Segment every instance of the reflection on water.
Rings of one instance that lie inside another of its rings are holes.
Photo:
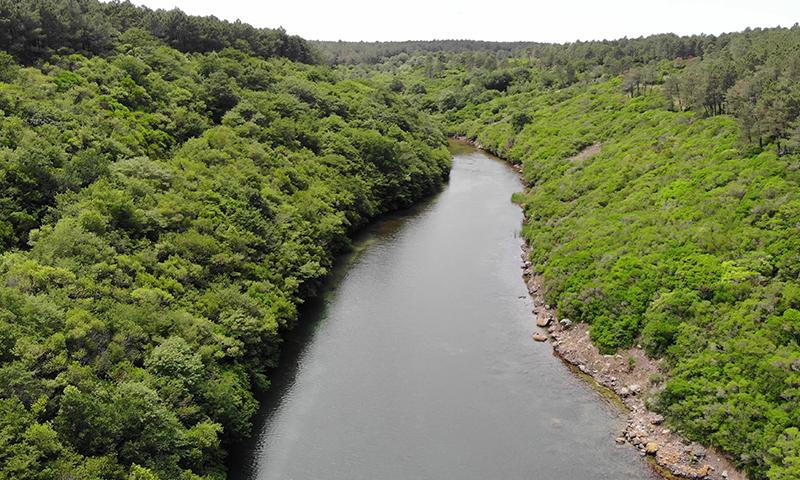
[[[285,343],[280,367],[273,375],[273,389],[265,395],[251,443],[232,453],[230,464],[234,480],[371,479],[472,479],[613,480],[653,478],[633,448],[615,445],[613,439],[622,427],[622,419],[599,396],[562,366],[546,345],[534,344],[530,338],[534,320],[519,267],[521,211],[509,199],[521,187],[514,171],[504,164],[477,150],[461,147],[455,153],[450,183],[439,195],[419,207],[376,223],[357,239],[354,251],[341,261],[322,296],[303,307],[302,322]]]

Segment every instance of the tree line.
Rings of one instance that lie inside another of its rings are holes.
[[[131,28],[117,35],[112,50],[89,55],[54,48],[33,67],[0,52],[0,386],[0,479],[184,479],[225,479],[225,450],[249,435],[257,392],[267,388],[284,333],[297,321],[297,307],[315,292],[337,253],[348,247],[350,234],[375,216],[404,207],[437,190],[450,171],[444,136],[432,120],[399,95],[371,82],[346,79],[330,68],[253,55],[249,48],[183,54],[146,29]]]
[[[514,198],[524,207],[527,220],[522,233],[530,244],[533,269],[544,277],[545,300],[564,318],[589,323],[592,342],[606,355],[639,345],[652,357],[662,359],[663,370],[647,380],[655,393],[647,403],[667,418],[668,426],[692,440],[717,446],[753,479],[784,480],[800,478],[800,410],[798,403],[800,352],[800,248],[796,227],[800,224],[800,122],[800,26],[788,28],[755,29],[713,37],[660,35],[641,39],[525,47],[512,52],[476,51],[403,52],[373,64],[341,64],[338,69],[354,78],[372,78],[408,98],[439,121],[447,132],[475,139],[488,150],[521,165],[526,189]]]
[[[125,1],[101,2],[97,0],[0,0],[0,49],[12,55],[26,65],[57,54],[80,53],[86,55],[101,55],[111,52],[119,34],[133,28],[146,30],[170,46],[184,53],[206,53],[232,47],[262,58],[283,57],[306,63],[314,63],[315,55],[308,43],[300,37],[289,35],[282,29],[256,28],[240,21],[230,22],[211,16],[205,17],[188,15],[180,10],[154,10]]]

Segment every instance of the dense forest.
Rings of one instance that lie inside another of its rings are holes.
[[[515,198],[525,209],[527,222],[523,232],[531,246],[534,271],[543,275],[547,301],[557,306],[560,317],[591,323],[591,338],[604,354],[640,344],[652,357],[665,358],[667,371],[652,380],[660,392],[651,405],[688,438],[723,448],[753,479],[786,480],[800,478],[800,199],[800,26],[789,28],[759,29],[718,36],[679,37],[667,35],[607,42],[520,46],[515,52],[450,48],[430,53],[427,45],[405,44],[405,50],[368,64],[341,65],[353,78],[376,78],[436,117],[450,135],[465,135],[501,157],[522,165],[527,189]],[[325,58],[374,58],[375,48],[349,44],[350,53],[341,45]]]
[[[754,479],[786,480],[800,477],[800,27],[760,29],[714,36],[657,35],[644,38],[562,44],[450,41],[374,43],[309,42],[284,32],[206,17],[93,0],[0,0],[0,386],[0,479],[223,479],[225,449],[248,435],[257,391],[267,388],[283,335],[297,321],[297,307],[313,294],[353,232],[373,218],[434,193],[449,174],[445,134],[466,136],[522,168],[527,189],[516,197],[527,213],[524,234],[532,247],[531,260],[560,316],[591,324],[591,338],[604,354],[638,344],[667,366],[651,406],[688,438],[721,447]]]
[[[348,246],[348,235],[370,219],[434,192],[449,174],[449,160],[442,132],[403,97],[371,82],[344,79],[329,67],[292,62],[281,55],[303,59],[274,46],[278,33],[170,12],[137,9],[126,3],[36,0],[0,3],[0,22],[4,23],[0,67],[0,417],[0,479],[225,479],[224,448],[248,435],[257,392],[269,386],[268,369],[275,364],[282,335],[296,320],[298,304],[311,295],[331,265],[335,254]]]
[[[96,0],[0,0],[0,49],[12,55],[25,64],[48,58],[55,54],[64,55],[74,53],[97,55],[109,54],[114,50],[119,35],[133,28],[146,30],[169,46],[186,53],[206,53],[231,47],[260,58],[282,57],[305,63],[315,63],[314,51],[303,38],[288,35],[281,29],[259,29],[238,21],[232,23],[212,17],[190,16],[179,10],[153,10],[124,1],[100,2]]]

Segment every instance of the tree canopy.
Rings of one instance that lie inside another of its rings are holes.
[[[798,451],[800,364],[800,247],[797,227],[800,223],[800,26],[721,35],[678,38],[670,35],[616,41],[520,47],[512,51],[453,49],[432,52],[420,49],[387,56],[373,64],[341,65],[354,78],[375,78],[396,89],[436,118],[450,134],[468,136],[488,150],[522,166],[527,189],[515,197],[527,213],[523,233],[530,245],[534,272],[543,276],[546,301],[557,308],[560,316],[591,324],[591,338],[604,354],[640,344],[651,356],[665,358],[663,380],[656,378],[651,406],[666,416],[670,425],[691,439],[720,447],[754,479],[800,478]]]
[[[178,9],[166,10],[136,6],[128,0],[105,2],[97,0],[0,0],[0,49],[13,55],[21,62],[27,64],[59,54],[79,53],[85,55],[103,55],[111,52],[119,35],[133,28],[143,29],[173,48],[185,53],[206,53],[232,47],[261,58],[283,57],[296,61],[310,63],[315,62],[315,54],[303,38],[288,35],[283,29],[260,29],[239,21],[230,22],[212,17],[190,16]]]
[[[224,448],[247,436],[256,407],[255,392],[267,388],[283,333],[296,322],[298,304],[313,294],[352,232],[377,215],[406,206],[438,189],[450,170],[444,136],[432,121],[399,95],[371,82],[345,79],[328,67],[261,58],[248,48],[182,53],[145,29],[133,26],[117,36],[110,50],[89,55],[55,48],[33,66],[23,65],[24,56],[0,53],[0,353],[0,479],[225,479]],[[71,2],[75,5],[101,8],[93,2]],[[130,8],[124,4],[112,4],[109,10]]]
[[[564,45],[459,41],[373,43],[307,42],[280,30],[258,29],[243,23],[95,0],[0,0],[0,385],[0,479],[225,479],[224,450],[248,434],[257,391],[267,387],[283,334],[297,321],[297,306],[314,293],[353,231],[380,214],[407,206],[438,189],[450,170],[443,134],[464,135],[523,168],[526,190],[514,198],[524,207],[533,269],[544,277],[546,298],[563,316],[591,324],[591,338],[604,354],[638,344],[666,366],[650,404],[686,437],[718,446],[754,479],[781,480],[800,477],[800,255],[800,27],[749,30],[717,36],[666,35]],[[314,64],[321,57],[337,67]]]

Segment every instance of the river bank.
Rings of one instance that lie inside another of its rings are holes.
[[[675,478],[722,480],[748,480],[724,455],[715,449],[692,442],[673,431],[665,425],[663,416],[647,409],[647,400],[658,392],[665,380],[660,360],[650,359],[641,348],[632,348],[620,351],[613,355],[602,355],[590,340],[589,325],[581,323],[574,324],[568,319],[558,319],[554,308],[545,304],[541,287],[542,277],[532,275],[527,265],[528,248],[523,246],[523,275],[534,303],[534,311],[540,331],[533,334],[536,340],[550,340],[554,354],[615,396],[616,403],[626,410],[627,420],[625,428],[615,440],[619,443],[629,443],[637,448],[642,456],[648,456],[657,472],[668,479]]]
[[[323,290],[320,302],[302,317],[308,335],[288,338],[292,345],[280,368],[287,375],[274,377],[270,396],[261,400],[267,407],[255,422],[253,437],[231,461],[231,478],[246,480],[280,480],[288,478],[322,478],[333,480],[361,478],[438,480],[529,479],[533,471],[538,478],[581,480],[655,480],[655,475],[632,446],[614,444],[614,437],[626,424],[617,409],[602,402],[547,349],[532,347],[528,336],[534,325],[527,288],[519,279],[519,228],[524,216],[509,197],[523,188],[518,176],[505,162],[466,145],[454,145],[451,180],[439,194],[415,208],[382,219],[366,228],[353,243],[358,253],[344,258]]]
[[[521,258],[524,279],[533,302],[533,313],[537,318],[538,331],[532,333],[533,339],[542,343],[549,341],[555,355],[568,365],[604,390],[604,395],[612,397],[612,402],[625,410],[627,418],[626,427],[616,439],[617,443],[628,443],[637,448],[642,456],[647,456],[655,471],[668,480],[678,478],[721,480],[747,480],[746,476],[736,468],[725,455],[713,448],[709,448],[688,440],[665,425],[663,417],[647,408],[647,401],[662,388],[665,379],[660,360],[650,359],[641,348],[632,348],[620,351],[613,355],[602,355],[592,343],[589,334],[590,325],[584,324],[575,324],[568,319],[558,319],[555,308],[545,303],[541,277],[533,274],[529,260],[529,246],[523,241]],[[484,148],[478,141],[462,136],[452,138],[497,156],[496,152]],[[596,153],[600,148],[599,144],[587,148],[592,152],[580,152],[578,156]],[[523,166],[509,162],[521,176]]]

